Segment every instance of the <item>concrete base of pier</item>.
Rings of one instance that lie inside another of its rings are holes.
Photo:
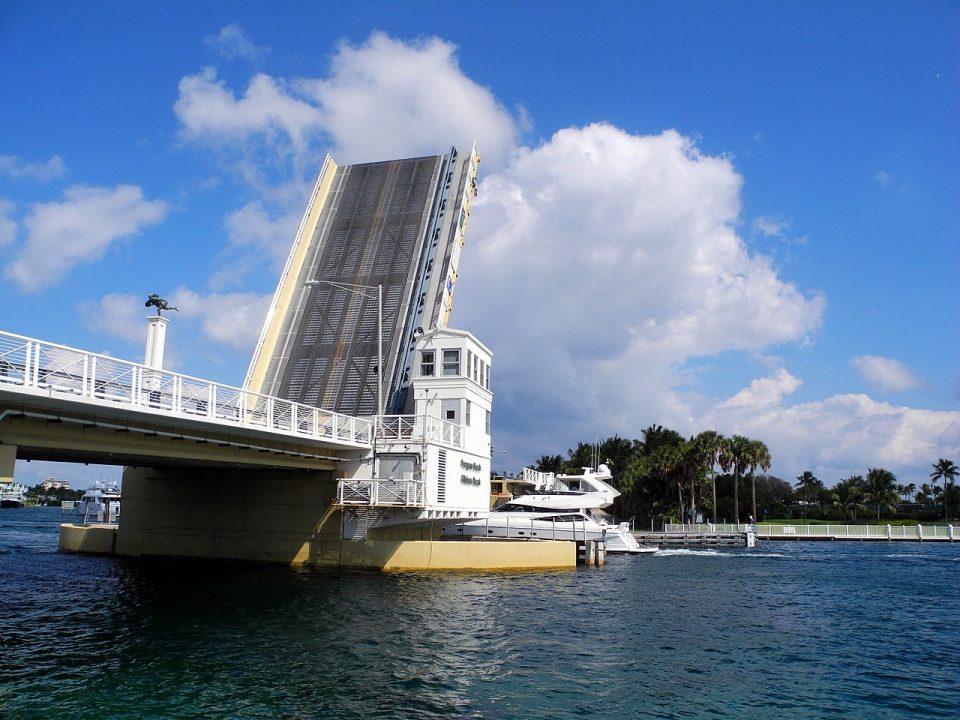
[[[364,540],[344,540],[342,511],[334,504],[336,484],[328,471],[272,471],[183,468],[170,469],[128,468],[123,475],[122,517],[119,526],[61,525],[60,546],[63,551],[106,553],[136,557],[174,557],[249,561],[325,567],[390,570],[510,570],[576,567],[575,543],[514,541],[484,542],[440,540],[438,530],[427,525],[371,531]]]
[[[103,524],[79,524],[65,523],[60,525],[59,538],[59,547],[61,551],[68,552],[94,554],[115,554],[117,525]]]

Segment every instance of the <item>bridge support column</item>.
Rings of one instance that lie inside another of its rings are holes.
[[[13,481],[14,472],[17,449],[15,445],[0,444],[0,483],[9,483]]]
[[[188,557],[212,559],[246,560],[290,564],[313,563],[335,565],[339,554],[340,514],[328,512],[335,497],[336,485],[329,471],[222,469],[179,466],[174,468],[125,468],[122,484],[122,512],[117,537],[116,551],[118,555]]]

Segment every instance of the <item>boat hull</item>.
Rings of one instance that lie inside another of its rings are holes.
[[[449,537],[477,537],[511,539],[570,541],[574,542],[605,541],[607,553],[643,554],[655,552],[656,548],[640,546],[626,528],[597,521],[580,513],[569,513],[558,515],[535,515],[528,513],[494,512],[486,519],[454,524],[443,528],[442,534]]]

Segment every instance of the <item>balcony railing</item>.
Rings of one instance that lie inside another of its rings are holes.
[[[373,420],[354,417],[164,370],[157,370],[139,364],[0,331],[0,389],[11,389],[35,396],[39,393],[99,405],[126,406],[137,411],[210,421],[220,424],[278,432],[308,439],[330,440],[362,447],[371,447]]]
[[[425,507],[424,480],[368,479],[353,479],[338,481],[337,501],[340,505],[363,506],[411,507]]]
[[[430,416],[396,415],[390,416],[382,416],[377,419],[377,439],[386,441],[415,442],[431,441],[438,442],[454,447],[464,448],[464,431],[462,426]]]

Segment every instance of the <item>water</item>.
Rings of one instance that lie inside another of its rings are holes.
[[[489,574],[481,573],[379,574],[161,560],[145,561],[59,554],[57,548],[58,509],[0,511],[0,718],[485,718],[956,718],[960,704],[960,544],[763,543],[755,550],[674,550],[647,557],[612,557],[606,567],[539,573]]]

